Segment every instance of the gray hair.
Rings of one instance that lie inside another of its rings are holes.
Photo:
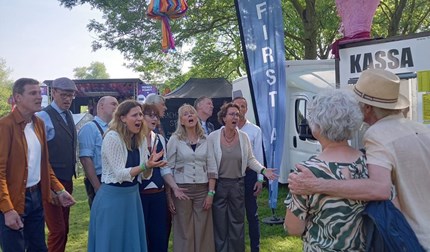
[[[160,95],[156,94],[149,94],[144,101],[144,104],[158,104],[165,103],[165,98]]]
[[[377,119],[378,120],[379,120],[387,116],[392,115],[400,114],[400,113],[409,108],[410,107],[408,107],[404,109],[387,109],[381,108],[366,104],[362,102],[359,102],[359,104],[360,108],[364,109],[365,106],[371,106],[373,109],[374,114]]]
[[[350,90],[330,90],[317,95],[314,98],[308,107],[308,116],[309,124],[312,130],[318,130],[321,135],[331,141],[338,142],[346,140],[351,138],[353,132],[361,126],[363,119],[363,115],[357,101]]]

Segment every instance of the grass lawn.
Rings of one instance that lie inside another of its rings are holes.
[[[72,251],[86,251],[87,237],[87,232],[89,220],[89,209],[86,196],[85,189],[83,182],[83,175],[74,180],[74,191],[73,195],[78,203],[71,208],[69,237],[66,249],[67,252]],[[268,251],[272,252],[281,251],[287,251],[291,252],[302,251],[302,243],[300,238],[287,236],[283,229],[282,225],[274,225],[272,226],[261,223],[261,252]],[[258,200],[259,207],[260,223],[263,218],[272,216],[271,211],[268,207],[268,191],[265,187]],[[287,190],[285,186],[280,186],[279,188],[278,207],[276,213],[279,216],[283,217],[285,214],[285,209],[283,202],[286,196]],[[246,251],[250,251],[249,246],[249,239],[246,233]],[[170,241],[169,247],[172,248],[172,241]]]

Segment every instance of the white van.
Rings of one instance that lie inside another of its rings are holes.
[[[278,115],[287,118],[285,132],[285,142],[284,151],[279,174],[279,183],[287,183],[289,172],[296,163],[307,160],[310,156],[320,152],[321,148],[320,144],[314,140],[299,139],[299,126],[304,118],[306,118],[306,108],[308,101],[310,101],[314,95],[326,89],[335,89],[335,60],[303,60],[299,61],[286,61],[286,83],[287,85],[286,92],[288,104],[285,115]],[[251,121],[255,123],[255,119],[251,96],[247,77],[245,76],[233,81],[233,97],[242,96],[246,98],[248,102],[248,109],[247,118]]]

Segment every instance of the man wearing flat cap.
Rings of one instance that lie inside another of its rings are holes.
[[[67,78],[63,77],[54,80],[50,86],[53,99],[50,105],[37,114],[44,122],[47,137],[50,163],[56,176],[70,194],[73,192],[73,183],[72,179],[75,174],[77,136],[77,134],[70,108],[77,89],[75,83]],[[44,205],[45,217],[48,229],[48,250],[51,252],[63,252],[65,249],[69,227],[69,221],[70,207],[63,207],[48,203]]]
[[[299,168],[302,172],[298,174],[290,174],[289,181],[291,193],[304,194],[322,193],[345,198],[370,201],[375,200],[390,200],[392,184],[396,187],[399,204],[398,206],[415,233],[420,243],[426,251],[430,251],[430,191],[430,129],[422,124],[406,119],[402,113],[409,105],[408,99],[399,93],[400,81],[396,75],[386,70],[374,69],[368,69],[363,72],[353,90],[360,105],[364,116],[364,121],[370,126],[363,136],[363,141],[366,151],[369,174],[369,179],[351,180],[346,181],[320,180],[316,179],[310,171]]]

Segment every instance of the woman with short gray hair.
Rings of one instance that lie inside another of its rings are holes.
[[[349,90],[334,90],[318,94],[308,107],[308,119],[313,135],[320,143],[322,147],[322,152],[301,164],[320,179],[334,179],[339,180],[368,178],[368,173],[365,154],[349,146],[348,141],[351,137],[353,132],[361,126],[363,117],[358,104]],[[362,227],[363,222],[361,214],[365,207],[365,202],[357,200],[349,200],[322,194],[304,195],[297,195],[289,193],[286,200],[287,210],[284,226],[290,235],[302,235],[304,251],[364,251],[364,233]]]

